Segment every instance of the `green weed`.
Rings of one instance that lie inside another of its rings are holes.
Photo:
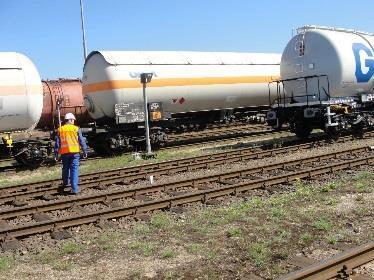
[[[172,249],[169,248],[165,249],[162,253],[162,258],[166,259],[170,258],[174,258],[176,256],[176,252]]]
[[[282,219],[286,217],[287,213],[285,209],[278,207],[276,208],[271,208],[270,212],[273,217],[280,219]]]
[[[269,256],[269,250],[265,244],[261,243],[252,243],[254,244],[250,244],[247,250],[250,258],[254,263],[257,267],[261,268],[267,261]]]
[[[39,254],[38,258],[41,263],[44,264],[51,264],[59,258],[59,257],[58,253],[50,251],[46,251]]]
[[[321,218],[322,219],[320,219],[313,224],[316,229],[325,231],[329,231],[332,227],[331,223],[330,222],[326,220]]]
[[[329,235],[326,239],[327,243],[333,245],[334,245],[340,240],[340,236],[335,234],[336,235]]]
[[[71,270],[73,267],[73,262],[69,260],[54,260],[52,264],[53,269],[57,270],[66,271]]]
[[[63,245],[60,250],[63,255],[70,254],[75,254],[81,252],[83,248],[82,246],[76,243],[71,241],[64,244]]]
[[[136,251],[137,251],[143,255],[145,256],[149,256],[153,254],[157,248],[158,247],[154,244],[148,242],[144,242],[136,241],[129,244],[129,249]]]
[[[309,242],[313,239],[312,235],[310,233],[306,232],[307,233],[302,233],[299,237],[299,242],[303,244],[305,244]]]
[[[190,244],[187,244],[186,246],[186,250],[188,253],[195,254],[201,251],[202,250],[202,246],[199,244],[194,243]]]
[[[337,188],[336,184],[332,182],[333,183],[328,183],[323,186],[322,187],[322,192],[329,192],[335,190]]]
[[[285,230],[281,230],[276,236],[275,241],[277,241],[277,242],[282,244],[286,243],[290,240],[291,236],[291,233],[290,232]]]
[[[0,260],[0,271],[2,271],[10,269],[12,267],[13,261],[10,257],[1,257]]]
[[[227,237],[231,238],[232,237],[237,237],[242,235],[242,230],[239,228],[231,228],[227,231],[226,235],[227,233]]]
[[[156,214],[152,216],[150,224],[156,228],[160,229],[169,227],[169,226],[171,223],[171,218],[166,214],[162,213],[160,214]]]
[[[338,204],[338,200],[335,198],[327,198],[326,203],[326,205],[335,206]]]
[[[353,178],[358,181],[363,180],[373,180],[374,178],[374,173],[368,171],[364,171],[359,173]]]
[[[365,193],[369,193],[373,191],[373,188],[368,185],[368,183],[364,182],[358,182],[355,184],[355,188],[360,192]]]
[[[130,279],[136,280],[141,279],[142,279],[142,271],[136,270],[134,271],[132,271],[130,275]]]
[[[151,230],[149,226],[150,225],[144,224],[139,224],[139,223],[135,225],[133,229],[135,235],[138,236],[147,236],[150,232],[151,234]]]
[[[99,246],[105,251],[113,251],[115,248],[115,243],[119,236],[118,234],[103,234],[99,237],[98,242]]]

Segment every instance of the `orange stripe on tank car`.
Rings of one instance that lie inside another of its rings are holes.
[[[209,85],[228,84],[256,83],[267,83],[279,79],[279,77],[275,76],[245,76],[241,77],[215,77],[193,78],[180,78],[158,79],[153,79],[152,82],[147,85],[149,87],[157,87],[180,86]],[[139,80],[113,80],[111,81],[107,81],[85,85],[83,87],[83,93],[103,91],[118,89],[129,88],[138,88],[143,87]]]
[[[36,85],[29,85],[26,90],[24,86],[17,86],[19,85],[13,86],[1,86],[0,84],[0,96],[10,96],[29,95],[39,95],[37,94],[42,95],[42,86]]]

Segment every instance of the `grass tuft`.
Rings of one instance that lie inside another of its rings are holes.
[[[317,230],[329,231],[332,227],[332,226],[330,222],[326,220],[321,218],[322,219],[317,220],[313,225]]]
[[[323,186],[322,187],[322,192],[329,192],[335,190],[337,187],[337,185],[333,182],[329,183],[328,183]]]
[[[73,262],[69,260],[56,260],[52,262],[52,265],[53,269],[63,271],[67,271],[72,269],[73,267]]]
[[[227,237],[231,238],[232,237],[237,237],[242,236],[242,230],[239,228],[230,228],[227,232],[227,234],[226,232]]]
[[[334,245],[338,243],[336,242],[339,242],[340,238],[340,236],[336,234],[331,235],[327,236],[326,240],[328,244]]]
[[[7,257],[0,257],[0,271],[4,271],[9,269],[11,268],[13,264],[13,260],[11,258]]]
[[[61,250],[60,250],[63,255],[70,254],[75,254],[81,252],[83,249],[84,248],[80,245],[72,241],[71,241],[62,245]]]
[[[306,244],[313,240],[313,236],[308,232],[304,232],[306,233],[302,233],[299,237],[299,243],[304,244]]]
[[[362,193],[369,193],[373,191],[373,188],[368,185],[368,183],[364,182],[358,182],[355,184],[355,188],[358,189],[356,190]]]
[[[156,245],[148,242],[147,242],[136,241],[129,244],[129,249],[136,251],[141,254],[145,256],[150,256],[156,251],[157,247]]]
[[[170,248],[165,249],[162,253],[162,258],[166,259],[173,258],[176,256],[176,252],[172,249]]]
[[[150,224],[156,228],[161,229],[168,228],[171,223],[171,219],[168,215],[164,213],[159,213],[161,214],[156,214],[152,216]]]
[[[250,258],[254,263],[257,267],[261,268],[267,261],[269,257],[269,250],[265,244],[261,243],[252,243],[254,244],[250,244],[247,250]]]
[[[192,244],[186,244],[185,247],[187,252],[192,254],[196,254],[202,251],[202,245],[194,243],[190,243]]]

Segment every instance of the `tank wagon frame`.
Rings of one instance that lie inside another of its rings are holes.
[[[230,108],[205,111],[167,114],[162,109],[162,102],[149,102],[148,107],[150,126],[150,140],[153,148],[156,149],[164,145],[170,132],[177,133],[202,130],[211,124],[226,124],[258,122],[265,118],[269,107],[265,105],[256,107]],[[145,132],[143,106],[139,104],[132,104],[132,113],[131,121],[126,114],[118,112],[116,116],[116,121],[107,119],[106,124],[103,124],[94,122],[90,125],[81,127],[83,133],[87,140],[90,147],[100,154],[105,155],[113,155],[132,150],[142,149],[145,144]]]
[[[295,133],[299,138],[307,138],[313,129],[321,129],[331,136],[336,137],[341,132],[350,130],[358,135],[362,135],[364,127],[370,127],[374,125],[374,94],[369,94],[363,93],[358,96],[339,98],[334,98],[330,96],[330,83],[327,75],[317,75],[274,81],[276,85],[276,99],[271,102],[271,91],[269,86],[269,99],[271,109],[267,113],[267,122],[275,129],[280,129],[282,125],[288,123],[291,131]],[[296,82],[303,83],[306,90],[304,95],[288,96],[285,91],[285,83]],[[309,90],[308,84],[314,84],[315,82],[318,86],[318,92]],[[300,98],[304,98],[306,102],[295,102],[295,98]]]
[[[291,39],[283,52],[281,62],[281,80],[269,83],[269,103],[271,108],[267,114],[267,123],[275,128],[280,128],[283,124],[288,123],[292,131],[300,138],[307,138],[313,129],[321,129],[331,136],[337,137],[342,131],[352,131],[360,136],[363,132],[365,127],[374,127],[374,34],[352,30],[312,26],[306,26],[298,29],[298,34]],[[272,93],[275,89],[276,93]]]

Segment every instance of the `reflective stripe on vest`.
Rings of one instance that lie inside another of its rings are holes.
[[[60,147],[59,152],[60,154],[75,153],[79,153],[80,151],[80,147],[78,137],[78,127],[74,125],[70,124],[68,124],[61,126],[58,130],[58,132],[60,140]]]

